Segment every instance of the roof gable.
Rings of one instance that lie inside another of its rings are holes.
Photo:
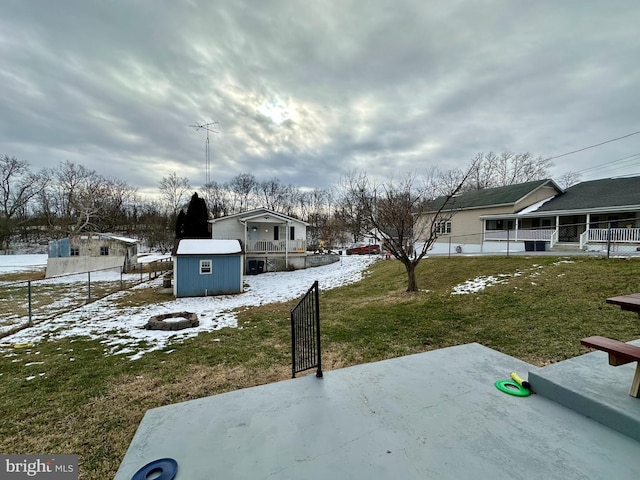
[[[296,218],[265,208],[260,208],[252,210],[233,214],[210,220],[211,223],[216,223],[222,221],[226,221],[230,219],[235,219],[241,222],[254,220],[262,216],[265,216],[271,219],[275,219],[283,221],[287,221],[296,222],[309,227],[308,223]]]
[[[559,193],[563,190],[552,180],[546,179],[524,183],[468,192],[452,197],[446,206],[446,210],[468,209],[509,205],[514,205],[538,189],[548,184],[554,187]],[[434,211],[439,209],[445,201],[447,197],[439,197],[432,203],[431,207]]]
[[[633,177],[611,178],[582,182],[569,188],[563,193],[541,206],[536,212],[545,212],[567,210],[575,210],[614,207],[635,206],[640,206],[640,176]]]

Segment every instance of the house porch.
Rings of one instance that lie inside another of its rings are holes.
[[[586,249],[590,246],[601,246],[609,243],[624,244],[631,246],[640,246],[640,219],[637,212],[614,214],[599,214],[571,215],[540,218],[514,217],[501,219],[491,218],[484,219],[483,242],[518,242],[539,241],[548,242],[549,248],[553,249],[558,244],[572,244],[581,249]]]

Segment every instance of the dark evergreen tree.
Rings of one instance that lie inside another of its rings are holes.
[[[180,239],[185,237],[185,220],[186,216],[184,210],[181,209],[178,215],[177,215],[175,227],[175,235],[176,239]]]
[[[205,200],[199,197],[197,193],[194,193],[188,206],[184,221],[184,238],[211,238],[208,227],[208,211]]]

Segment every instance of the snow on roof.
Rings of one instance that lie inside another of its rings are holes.
[[[519,212],[517,213],[521,214],[524,214],[533,212],[537,210],[544,204],[549,201],[556,197],[554,196],[547,198],[531,205],[523,209]]]
[[[241,253],[242,249],[239,241],[237,240],[200,239],[181,239],[176,251],[176,255],[186,255],[209,254],[217,255],[228,254],[234,254]]]
[[[136,239],[128,237],[121,236],[110,234],[102,234],[102,236],[108,237],[113,239],[119,241],[127,243],[137,243],[140,242]]]

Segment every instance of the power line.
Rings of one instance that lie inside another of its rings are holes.
[[[626,135],[612,139],[596,144],[585,147],[572,151],[555,156],[549,157],[545,160],[551,160],[566,156],[583,151],[589,149],[593,148],[609,143],[623,139],[640,133],[640,131],[636,131]]]
[[[582,170],[577,171],[576,173],[583,173],[588,171],[604,169],[611,166],[615,164],[624,163],[628,162],[636,157],[640,156],[640,153],[636,153],[631,155],[597,165],[590,167],[588,167]],[[631,163],[631,166],[635,166],[638,165],[634,162],[635,163]]]

